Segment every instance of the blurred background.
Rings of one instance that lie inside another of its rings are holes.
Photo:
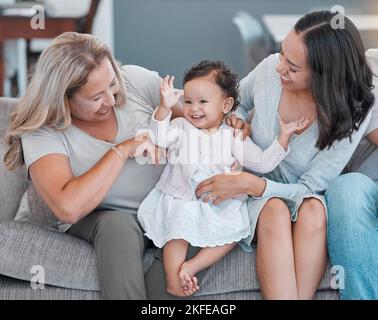
[[[241,79],[266,56],[278,50],[279,44],[285,35],[293,26],[299,17],[311,11],[323,9],[332,10],[336,4],[350,17],[360,31],[366,48],[378,47],[378,0],[340,0],[336,2],[327,0],[176,0],[50,0],[34,2],[9,0],[0,0],[0,76],[4,75],[0,83],[0,96],[20,96],[25,91],[28,75],[40,53],[50,42],[51,38],[64,31],[90,32],[105,41],[112,50],[117,60],[123,64],[137,64],[158,72],[162,75],[169,74],[176,76],[176,86],[181,87],[182,76],[186,69],[203,59],[221,59],[231,66]],[[30,18],[41,13],[34,9],[36,4],[42,5],[46,18],[44,30],[33,30],[30,25]]]

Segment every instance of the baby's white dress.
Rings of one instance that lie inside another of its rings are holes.
[[[220,246],[229,243],[238,242],[248,237],[251,231],[246,202],[239,199],[233,199],[227,200],[217,205],[204,202],[200,199],[196,200],[186,200],[174,197],[170,194],[162,193],[159,189],[155,187],[141,204],[138,213],[138,217],[145,231],[145,235],[152,240],[157,247],[163,247],[166,242],[173,239],[184,239],[189,242],[192,246],[201,247],[209,247]],[[198,170],[193,174],[192,181],[194,191],[198,184],[217,173],[208,165],[199,165]],[[242,248],[250,252],[249,246],[241,242]]]
[[[169,241],[175,239],[183,239],[196,247],[214,247],[237,242],[244,251],[251,252],[250,243],[244,242],[251,234],[251,227],[246,200],[248,195],[243,195],[224,201],[215,206],[212,202],[207,203],[195,197],[195,191],[199,183],[217,174],[230,173],[232,166],[236,161],[245,166],[263,171],[274,169],[287,153],[276,140],[267,150],[263,151],[259,148],[248,138],[244,141],[239,140],[239,148],[228,146],[225,136],[232,137],[232,132],[228,126],[222,125],[216,133],[208,135],[183,118],[178,118],[169,123],[169,117],[162,121],[157,121],[153,114],[152,121],[152,135],[157,145],[168,148],[168,163],[158,183],[141,204],[138,211],[138,217],[147,237],[151,239],[157,247],[162,247]],[[185,161],[183,155],[194,155],[195,161]],[[189,139],[197,139],[195,144],[190,144]],[[224,147],[229,149],[229,154],[225,156]],[[223,163],[217,162],[213,159],[222,159]],[[189,144],[192,148],[188,153]],[[173,161],[173,152],[176,157]]]

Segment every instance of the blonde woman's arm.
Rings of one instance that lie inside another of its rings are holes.
[[[43,199],[58,219],[69,224],[75,224],[96,208],[102,201],[116,179],[119,175],[127,159],[136,156],[136,151],[140,152],[144,149],[142,138],[138,138],[128,140],[116,146],[121,154],[114,150],[110,149],[97,163],[94,167],[81,176],[75,177],[72,172],[68,157],[63,154],[49,154],[39,159],[29,166],[29,172],[34,185]],[[156,155],[153,154],[154,146],[149,142],[147,148],[152,157]]]

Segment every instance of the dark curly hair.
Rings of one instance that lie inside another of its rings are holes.
[[[347,137],[351,138],[352,132],[358,129],[374,103],[372,72],[366,62],[363,44],[359,32],[351,20],[344,16],[345,24],[344,29],[336,29],[332,27],[331,22],[338,13],[327,11],[319,11],[307,14],[298,21],[294,28],[297,34],[302,34],[308,53],[308,62],[311,69],[311,88],[313,96],[317,104],[317,111],[319,128],[316,146],[321,150],[332,147],[333,143]]]
[[[192,80],[198,78],[205,77],[211,74],[214,78],[215,83],[220,87],[227,97],[232,97],[234,100],[234,104],[231,110],[232,112],[238,106],[240,102],[239,95],[238,86],[239,88],[238,79],[238,75],[232,72],[229,66],[227,66],[224,62],[220,61],[204,60],[199,63],[195,65],[185,72],[183,80],[183,85]]]

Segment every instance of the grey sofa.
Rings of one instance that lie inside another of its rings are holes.
[[[5,169],[2,161],[5,150],[3,139],[8,124],[9,114],[18,100],[0,98],[0,196],[0,299],[79,299],[100,299],[95,252],[90,244],[73,236],[57,231],[57,221],[44,203],[39,197],[33,185],[27,181],[25,168],[20,168],[13,172],[9,172]],[[240,249],[235,249],[220,262],[206,270],[202,282],[201,289],[195,299],[262,299],[255,273],[255,255],[242,252]],[[332,275],[328,266],[326,273],[317,293],[314,299],[339,299],[338,291],[331,289],[331,281]],[[31,283],[35,275],[41,275],[40,270],[32,270],[33,266],[43,266],[46,284],[44,289],[33,289]],[[145,271],[150,266],[153,260],[153,248],[145,253]],[[26,200],[26,205],[19,207],[22,199]]]

